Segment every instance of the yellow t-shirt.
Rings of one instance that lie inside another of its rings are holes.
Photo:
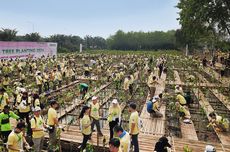
[[[2,94],[4,95],[0,95],[0,110],[3,110],[4,106],[7,105],[7,101],[9,98],[8,94],[6,93]]]
[[[35,115],[35,118],[32,118],[31,121],[31,126],[32,130],[33,128],[38,129],[43,129],[43,126],[44,122],[41,116],[37,117]],[[33,138],[40,138],[44,136],[44,131],[33,131]],[[36,122],[35,120],[36,118]]]
[[[117,120],[115,119],[118,118],[119,118],[121,114],[121,110],[120,106],[115,106],[117,107],[111,106],[110,105],[109,111],[109,115],[108,120],[109,122]]]
[[[90,116],[97,120],[99,119],[99,103],[98,102],[95,104],[93,104],[93,101],[90,105],[91,109],[90,114]]]
[[[129,88],[129,83],[130,83],[128,78],[125,78],[124,83],[124,90],[128,90]]]
[[[176,97],[176,98],[179,102],[181,105],[185,105],[186,104],[186,100],[182,95],[178,94]]]
[[[135,135],[139,133],[138,122],[138,117],[139,119],[138,112],[136,111],[132,113],[131,113],[129,121],[129,128],[131,132],[131,127],[134,122],[135,126],[133,131],[132,134]]]
[[[148,78],[148,82],[147,83],[149,87],[156,87],[157,83],[157,81],[155,80],[153,80],[153,75],[150,75]]]
[[[8,85],[10,84],[10,79],[8,78],[3,78],[3,80],[2,84],[7,86]]]
[[[184,113],[186,115],[183,117],[190,118],[191,117],[189,112],[185,107],[180,105],[179,111]]]
[[[216,122],[219,124],[221,124],[222,120],[222,117],[218,115],[216,117]]]
[[[43,81],[43,82],[47,82],[49,79],[49,75],[47,73],[43,73],[44,78]]]
[[[130,146],[130,136],[126,131],[126,134],[121,138],[120,139],[120,143],[119,152],[129,152]]]
[[[8,152],[19,152],[20,149],[22,149],[23,141],[23,134],[22,132],[18,134],[16,134],[13,130],[8,137],[7,145],[11,145],[13,147],[11,148],[18,149],[18,151],[14,150],[10,150],[9,148]]]
[[[19,76],[21,80],[24,80],[26,78],[25,75],[25,73],[24,75],[21,71],[19,75]]]
[[[55,123],[54,124],[54,119],[57,118],[57,114],[56,110],[51,107],[52,108],[49,108],[48,112],[48,116],[47,123],[49,126],[53,126]]]
[[[159,111],[158,108],[159,108],[159,104],[157,100],[156,102],[153,103],[153,110],[155,111]]]
[[[61,72],[57,71],[59,72],[56,72],[55,78],[59,81],[62,81],[62,76]]]
[[[131,82],[128,83],[133,84],[134,83],[134,79],[135,80],[133,75],[130,75],[131,79],[132,80],[128,80]]]
[[[43,81],[42,77],[38,75],[37,77],[36,75],[36,83],[37,85],[41,85]]]
[[[139,71],[138,71],[134,73],[134,80],[137,80],[139,75]]]
[[[84,115],[82,119],[80,121],[82,133],[85,135],[90,135],[91,133],[91,125],[88,124],[92,124],[91,123],[90,119],[88,115]],[[88,127],[84,127],[87,125],[90,125]]]

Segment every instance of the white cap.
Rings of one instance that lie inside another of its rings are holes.
[[[118,100],[117,99],[113,99],[112,102],[113,104],[117,104],[118,102]]]
[[[38,106],[36,106],[33,111],[36,112],[37,111],[41,111],[41,108]]]
[[[156,101],[156,99],[152,99],[152,102],[155,103]]]
[[[94,96],[93,95],[92,100],[95,100],[99,97]]]
[[[216,150],[214,149],[216,148],[211,145],[207,145],[205,149],[205,152],[215,152]]]

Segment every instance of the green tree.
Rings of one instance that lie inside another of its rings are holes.
[[[211,43],[212,46],[218,45],[219,41],[225,41],[229,38],[230,34],[230,8],[230,2],[227,0],[180,0],[180,1],[177,6],[180,10],[179,15],[180,15],[179,19],[178,19],[182,27],[180,32],[180,34],[178,30],[177,35],[176,35],[178,39],[179,34],[184,38],[184,42],[185,42],[191,45],[198,46],[202,43],[206,45]]]
[[[35,33],[26,34],[25,36],[25,40],[28,41],[36,42],[41,41],[41,37],[39,33],[35,32]]]
[[[12,29],[8,29],[2,28],[2,30],[0,30],[0,40],[3,41],[11,41],[15,40],[17,32],[16,29],[10,30]]]

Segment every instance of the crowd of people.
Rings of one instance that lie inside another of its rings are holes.
[[[14,60],[0,60],[0,67],[1,82],[0,93],[0,125],[1,139],[7,146],[9,152],[23,151],[24,148],[30,149],[32,147],[36,152],[40,152],[44,144],[44,137],[47,131],[49,138],[49,149],[56,151],[58,139],[57,130],[60,125],[58,119],[57,110],[59,106],[58,99],[48,99],[47,103],[41,102],[40,97],[43,95],[63,86],[75,81],[78,74],[78,66],[74,56],[66,56],[58,59],[54,57],[50,58],[40,58],[35,60],[30,58],[23,60],[18,59]],[[125,95],[126,101],[130,100],[134,92],[134,86],[137,80],[143,82],[148,86],[149,98],[147,102],[147,111],[152,118],[160,118],[164,114],[160,112],[160,108],[164,101],[164,96],[168,93],[164,92],[156,94],[157,87],[162,79],[162,73],[167,72],[167,61],[165,56],[154,59],[149,56],[141,58],[135,55],[131,55],[124,59],[131,62],[123,63],[113,64],[113,56],[108,57],[102,54],[98,57],[93,57],[89,62],[86,56],[80,56],[81,60],[84,64],[80,68],[83,75],[88,78],[95,74],[99,80],[112,81],[116,84],[116,89],[122,89]],[[138,137],[141,127],[139,114],[136,103],[132,102],[128,102],[128,108],[130,113],[128,131],[122,127],[121,111],[122,112],[119,99],[113,99],[110,104],[107,119],[109,127],[109,147],[111,152],[129,152],[131,148],[135,152],[139,152],[139,142]],[[82,145],[78,148],[83,151],[86,147],[87,142],[92,138],[92,134],[96,125],[97,134],[100,138],[104,136],[100,123],[100,106],[99,97],[93,96],[88,104],[81,107],[81,111],[79,116],[81,129],[83,137]],[[192,102],[190,92],[184,92],[180,86],[176,86],[174,95],[176,100],[175,105],[178,113],[185,123],[190,123],[190,119],[189,106]],[[222,131],[228,131],[229,123],[226,119],[220,116],[215,113],[211,113],[210,116],[212,120],[211,125],[218,128]],[[162,136],[155,146],[155,152],[163,152],[171,147],[166,136]],[[85,100],[90,87],[90,83],[80,82],[79,87],[80,99]],[[47,120],[44,119],[43,114],[47,109]],[[13,118],[16,123],[14,127],[12,125]],[[28,137],[32,138],[32,142],[28,141]]]

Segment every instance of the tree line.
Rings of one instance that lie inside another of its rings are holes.
[[[161,31],[149,32],[128,32],[126,33],[120,30],[119,30],[113,35],[106,39],[98,36],[94,37],[88,35],[83,38],[79,36],[71,35],[64,35],[60,34],[52,35],[48,37],[41,37],[39,33],[33,33],[22,35],[24,36],[17,35],[18,30],[14,29],[0,29],[0,41],[20,41],[43,42],[58,42],[58,52],[69,52],[78,51],[80,44],[83,44],[83,49],[88,50],[100,50],[104,49],[117,50],[149,50],[172,49],[177,49],[176,43],[175,32],[174,30],[169,31],[165,32]]]

